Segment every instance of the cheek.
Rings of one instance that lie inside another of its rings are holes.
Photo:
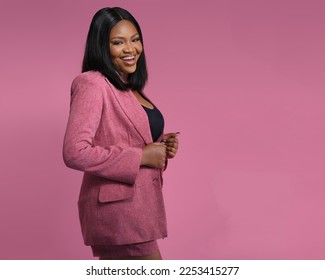
[[[117,57],[119,53],[119,52],[118,48],[117,48],[113,46],[111,46],[110,49],[110,54],[112,58],[113,59]]]
[[[112,57],[112,61],[115,66],[118,66],[118,62],[116,58]]]
[[[118,64],[118,53],[114,48],[110,48],[110,56],[112,61],[115,66],[119,65]]]
[[[143,52],[143,48],[142,43],[138,43],[140,44],[135,45],[135,48],[138,54],[141,54]]]

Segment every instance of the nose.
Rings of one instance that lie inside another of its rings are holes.
[[[130,42],[126,42],[128,43],[125,43],[125,48],[122,50],[126,53],[133,53],[134,52],[134,48]]]

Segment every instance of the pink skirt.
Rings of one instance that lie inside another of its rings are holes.
[[[91,246],[93,254],[93,256],[98,257],[106,257],[114,259],[116,258],[128,256],[147,256],[156,253],[159,249],[156,239],[151,241],[147,241],[147,242],[128,244],[120,245],[93,245]]]

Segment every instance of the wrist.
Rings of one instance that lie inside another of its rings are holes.
[[[142,151],[141,164],[139,165],[147,165],[148,163],[147,155],[145,151],[144,150],[143,148]]]

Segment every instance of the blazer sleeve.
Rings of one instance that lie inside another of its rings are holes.
[[[64,137],[63,152],[63,158],[65,163],[68,167],[86,172],[112,180],[133,185],[140,168],[142,153],[142,149],[133,147],[121,147],[113,145],[106,148],[94,145],[94,139],[102,117],[103,99],[105,88],[101,82],[82,74],[73,81],[71,88],[71,95],[70,112],[66,132]]]

